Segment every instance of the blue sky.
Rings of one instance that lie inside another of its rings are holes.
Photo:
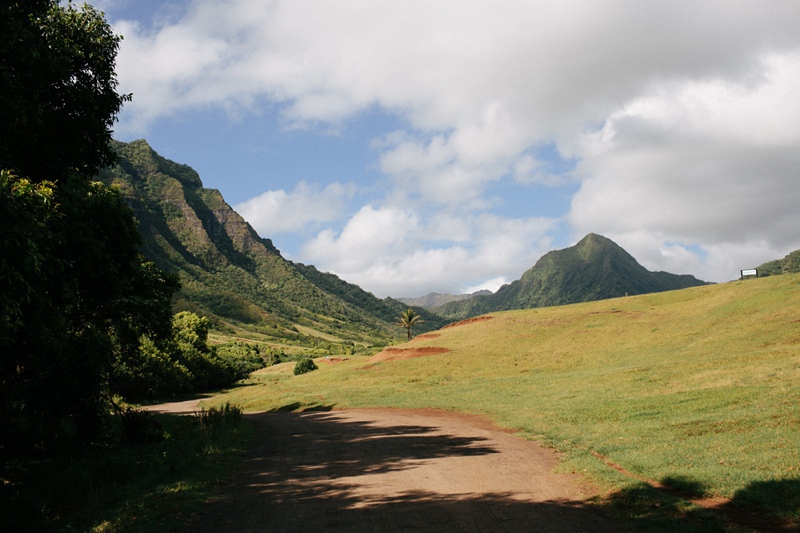
[[[163,156],[191,166],[287,258],[332,272],[382,297],[492,289],[516,279],[547,251],[570,246],[591,231],[615,240],[649,269],[691,274],[710,281],[734,280],[740,271],[800,248],[800,24],[800,3],[790,0],[760,1],[609,1],[331,0],[99,0],[95,3],[123,39],[118,58],[119,91],[134,93],[115,130],[122,141],[144,138]]]

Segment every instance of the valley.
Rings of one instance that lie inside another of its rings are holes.
[[[213,402],[235,402],[249,412],[312,411],[370,407],[443,410],[481,415],[521,437],[540,441],[564,454],[558,472],[583,472],[607,495],[603,505],[622,505],[623,513],[636,522],[667,520],[662,514],[677,516],[676,532],[688,525],[711,531],[696,525],[709,518],[705,510],[690,501],[705,499],[770,518],[777,524],[797,523],[800,518],[800,451],[797,446],[800,363],[800,332],[795,311],[800,303],[800,276],[792,274],[780,276],[542,309],[499,312],[418,337],[405,347],[436,355],[409,358],[355,357],[301,377],[291,376],[290,367],[280,365],[254,373],[246,385],[216,398]],[[662,511],[650,517],[654,505]]]

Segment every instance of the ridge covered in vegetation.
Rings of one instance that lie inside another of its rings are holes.
[[[143,253],[164,270],[179,274],[182,286],[174,301],[175,311],[187,310],[209,318],[211,328],[230,336],[234,334],[283,346],[320,346],[333,353],[346,353],[356,346],[384,345],[399,338],[400,330],[392,323],[406,306],[392,299],[380,299],[356,286],[315,268],[285,260],[270,240],[261,238],[246,221],[226,203],[219,191],[204,188],[198,174],[191,168],[160,157],[143,139],[129,143],[113,143],[120,162],[100,174],[104,183],[118,188],[135,213],[144,239]],[[428,329],[440,327],[446,322],[427,312],[424,320]]]
[[[664,272],[650,272],[642,266],[627,252],[608,238],[590,233],[573,247],[547,253],[518,280],[502,287],[494,294],[482,295],[432,308],[430,310],[450,319],[462,319],[496,311],[545,307],[672,290],[702,285],[706,283],[690,275],[677,275]]]
[[[800,273],[800,249],[789,254],[782,259],[777,259],[763,264],[757,268],[758,275],[762,277],[791,273]]]

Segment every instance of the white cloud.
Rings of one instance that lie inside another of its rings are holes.
[[[318,185],[310,185],[303,181],[299,181],[292,192],[281,190],[267,191],[233,207],[252,225],[261,236],[268,236],[288,232],[303,232],[310,226],[332,221],[341,215],[346,200],[352,197],[355,191],[355,185],[331,184],[323,188]]]
[[[678,267],[716,281],[731,279],[748,264],[776,258],[800,246],[796,228],[800,227],[800,154],[796,148],[800,143],[800,101],[796,89],[800,83],[800,51],[764,57],[760,74],[747,82],[720,80],[687,81],[640,97],[609,117],[602,130],[586,135],[578,172],[584,179],[582,188],[573,198],[571,220],[577,232],[590,230],[616,236],[637,257],[650,257],[650,263],[673,271]],[[705,251],[703,255],[680,253],[674,242],[698,244]]]
[[[495,2],[456,0],[355,1],[200,0],[152,27],[119,20],[114,27],[125,36],[119,58],[121,91],[134,93],[134,102],[125,108],[119,130],[145,130],[160,118],[215,105],[242,114],[266,104],[278,107],[287,127],[335,126],[374,107],[400,118],[405,127],[374,142],[380,171],[388,178],[386,194],[362,209],[341,229],[332,224],[304,247],[304,258],[377,292],[476,285],[489,278],[518,275],[550,244],[557,224],[527,215],[489,216],[499,203],[486,197],[487,188],[505,180],[557,187],[571,179],[582,181],[567,218],[577,238],[591,230],[615,239],[650,268],[687,272],[716,281],[734,276],[742,264],[772,259],[798,247],[800,142],[800,3],[792,0],[728,2],[507,0]],[[320,202],[323,190],[300,191],[271,191],[247,203],[248,219],[262,232],[295,231],[336,218]],[[549,144],[577,165],[567,178],[533,155],[537,147]]]
[[[488,290],[493,293],[497,291],[501,287],[509,283],[510,282],[506,278],[501,276],[491,279],[485,281],[474,286],[468,287],[464,290],[464,294],[471,294],[479,291]]]
[[[359,211],[338,234],[330,228],[322,231],[303,248],[303,255],[323,270],[332,272],[381,296],[419,296],[433,291],[461,293],[470,285],[490,285],[510,269],[517,277],[550,247],[552,241],[546,236],[556,222],[545,219],[509,220],[490,215],[449,217],[440,213],[430,219],[424,219],[412,211],[395,207],[376,208],[368,205]],[[455,235],[461,235],[463,243],[453,239],[439,240],[456,228]]]

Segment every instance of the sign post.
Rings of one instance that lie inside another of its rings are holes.
[[[741,270],[741,280],[744,280],[745,277],[758,277],[758,270],[756,269],[748,269],[744,270]]]

